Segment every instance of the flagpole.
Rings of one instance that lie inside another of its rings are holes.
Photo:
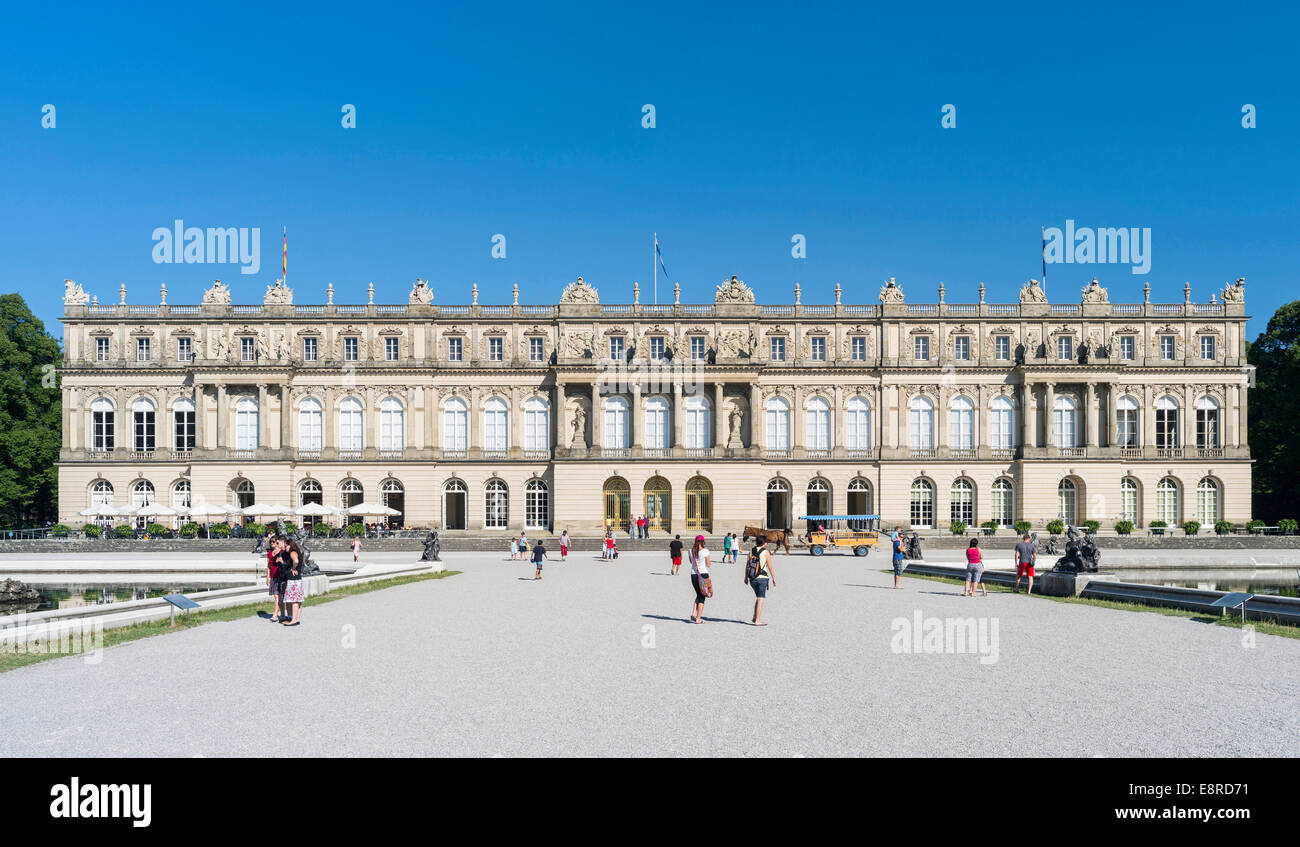
[[[658,257],[657,232],[654,232],[654,242],[652,255],[653,275],[654,280],[653,291],[654,302],[657,306],[657,279]]]

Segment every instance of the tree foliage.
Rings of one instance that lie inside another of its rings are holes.
[[[19,294],[2,294],[0,298],[0,527],[36,526],[57,518],[57,463],[61,440],[61,397],[56,370],[61,361],[59,343],[33,315]]]
[[[1249,445],[1255,462],[1253,470],[1253,517],[1267,519],[1271,524],[1280,518],[1300,515],[1300,391],[1296,390],[1300,383],[1300,300],[1280,306],[1269,322],[1266,329],[1248,349],[1247,360],[1255,369],[1255,385],[1248,393]]]

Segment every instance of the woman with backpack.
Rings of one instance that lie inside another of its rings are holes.
[[[692,612],[692,621],[697,624],[703,623],[702,616],[705,601],[713,592],[712,585],[709,575],[710,554],[705,544],[705,539],[703,535],[697,535],[689,553],[691,568],[691,582],[696,594]]]
[[[774,571],[771,554],[766,548],[766,539],[761,535],[756,538],[756,544],[750,554],[745,571],[745,581],[753,590],[756,598],[752,622],[756,627],[768,625],[760,619],[769,584],[775,585]]]

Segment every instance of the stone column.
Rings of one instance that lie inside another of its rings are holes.
[[[990,398],[985,386],[982,384],[977,386],[973,422],[973,444],[977,450],[976,455],[986,455],[989,449],[988,428],[986,421],[988,403]],[[977,498],[977,507],[986,502],[990,498]]]
[[[548,447],[569,447],[568,438],[570,433],[567,418],[567,408],[565,384],[557,380],[553,389],[553,400],[550,414],[548,418]]]
[[[323,393],[322,408],[322,445],[324,450],[335,450],[337,446],[336,440],[338,427],[338,423],[335,402],[335,393],[333,389],[327,388]]]
[[[478,386],[471,386],[467,425],[467,455],[474,455],[481,452],[483,446],[481,426],[480,397],[480,390]]]
[[[714,436],[712,440],[712,446],[716,448],[726,448],[729,434],[727,416],[725,404],[724,383],[718,381],[714,386],[714,396],[712,408]]]
[[[1099,418],[1096,400],[1097,396],[1095,382],[1086,383],[1084,403],[1086,411],[1086,445],[1090,448],[1097,448],[1099,444],[1098,433],[1099,429]]]
[[[1142,447],[1148,451],[1154,450],[1155,444],[1155,412],[1151,385],[1143,385],[1142,407],[1140,411],[1142,431]],[[1154,503],[1154,496],[1142,499],[1144,503],[1149,499]]]
[[[630,385],[632,394],[631,410],[628,423],[630,431],[630,443],[633,448],[639,450],[644,447],[644,397],[642,393],[642,386],[639,379]]]
[[[834,455],[842,455],[845,448],[844,439],[845,428],[842,424],[844,412],[843,386],[837,384],[834,388],[833,406],[830,415],[828,444]]]
[[[192,388],[192,400],[195,411],[195,449],[207,449],[205,421],[206,410],[203,384],[195,382]]]
[[[897,433],[897,446],[904,448],[910,447],[910,432],[908,426],[908,414],[906,386],[901,384],[895,387],[896,399],[894,414],[895,421],[894,425]]]
[[[1180,447],[1191,448],[1195,446],[1195,394],[1192,385],[1184,384],[1183,389],[1183,413],[1180,422]]]
[[[292,415],[291,402],[291,389],[287,383],[282,383],[280,387],[280,448],[287,451],[291,446],[298,447],[297,438],[292,435],[291,424]]]
[[[1114,447],[1119,443],[1118,424],[1118,418],[1116,405],[1117,401],[1117,389],[1113,382],[1107,386],[1107,402],[1105,416],[1101,419],[1107,422],[1105,426],[1108,442],[1107,446]]]
[[[379,445],[378,430],[377,424],[379,415],[375,398],[375,389],[371,386],[366,386],[363,390],[363,449],[378,449]]]
[[[215,448],[219,450],[227,448],[226,435],[228,403],[227,388],[224,383],[219,383],[217,387],[216,418],[216,425],[215,429],[216,439]]]
[[[877,393],[877,405],[875,417],[878,421],[879,436],[874,445],[883,449],[896,447],[898,438],[897,421],[897,413],[894,407],[898,398],[897,390],[892,386],[887,386],[882,383]]]
[[[790,441],[789,446],[792,450],[805,448],[806,443],[806,413],[804,406],[806,396],[802,385],[794,385],[792,401],[790,428]]]
[[[950,412],[944,390],[940,387],[935,403],[935,447],[941,449],[950,447]]]
[[[1055,385],[1053,381],[1045,384],[1044,412],[1045,424],[1044,428],[1045,434],[1045,446],[1050,448],[1056,445],[1055,433],[1054,407],[1055,401]]]
[[[427,447],[437,449],[441,449],[440,432],[442,412],[438,399],[438,390],[432,386],[425,386],[425,403]]]
[[[519,386],[513,384],[510,388],[509,401],[509,438],[508,447],[512,456],[522,457],[522,451],[524,442],[523,435],[523,421],[524,417]]]
[[[684,437],[684,400],[682,384],[679,380],[674,380],[672,396],[672,428],[670,444],[674,448],[685,448]]]
[[[1235,385],[1225,385],[1223,395],[1226,403],[1220,412],[1222,430],[1220,434],[1221,444],[1224,448],[1239,446],[1238,430],[1236,416],[1229,410],[1234,410],[1240,405],[1240,388]]]
[[[1243,386],[1238,386],[1238,396],[1237,407],[1239,416],[1237,434],[1238,441],[1237,446],[1244,448],[1249,447],[1248,438],[1248,408],[1247,387]]]
[[[591,383],[591,407],[588,421],[590,428],[590,447],[604,447],[603,434],[603,411],[600,400],[600,385],[598,377]]]
[[[1033,403],[1033,383],[1025,382],[1022,387],[1022,398],[1021,411],[1023,431],[1022,448],[1031,448],[1036,447],[1036,423],[1037,415]]]
[[[764,445],[764,437],[762,432],[764,411],[762,407],[762,397],[760,387],[756,384],[750,384],[750,445],[752,449],[761,449]]]
[[[257,410],[258,419],[257,436],[257,446],[260,448],[269,446],[269,437],[270,425],[269,416],[268,385],[260,382],[257,386],[258,391]]]

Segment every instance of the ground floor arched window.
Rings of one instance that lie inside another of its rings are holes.
[[[648,521],[650,529],[658,529],[666,532],[671,526],[671,484],[661,476],[654,476],[644,484],[644,514]]]
[[[1077,507],[1078,496],[1077,488],[1073,480],[1063,478],[1058,486],[1058,517],[1068,525],[1072,526],[1077,525],[1078,514]]]
[[[485,510],[484,525],[485,529],[506,529],[509,525],[509,510],[508,487],[504,481],[499,479],[492,479],[485,485],[484,504]]]
[[[452,478],[444,485],[443,494],[443,518],[442,529],[447,530],[466,530],[468,525],[467,514],[467,506],[468,488],[464,481],[457,478]]]
[[[999,527],[1007,527],[1014,526],[1014,487],[1010,480],[1003,478],[995,481],[992,486],[991,519],[995,521]]]
[[[1156,516],[1158,520],[1164,521],[1167,526],[1174,527],[1179,525],[1180,510],[1178,484],[1171,478],[1167,477],[1158,482],[1156,494]]]
[[[384,480],[380,487],[380,496],[381,504],[398,512],[398,514],[387,516],[386,521],[389,527],[400,527],[404,525],[405,508],[404,503],[404,487],[401,482],[392,478]]]
[[[631,524],[630,485],[626,480],[620,477],[610,477],[604,484],[602,493],[603,499],[603,518],[605,528],[620,531],[629,531]]]
[[[912,484],[910,492],[910,523],[913,528],[932,528],[934,524],[934,486],[928,479],[918,478]]]
[[[950,521],[961,521],[969,526],[974,524],[975,507],[974,498],[974,485],[969,479],[959,478],[953,482],[950,492]]]
[[[1208,476],[1198,482],[1197,493],[1197,521],[1205,527],[1210,527],[1220,519],[1220,506],[1219,487],[1216,481]]]
[[[536,529],[547,530],[550,526],[550,514],[549,489],[545,481],[538,479],[532,479],[525,485],[525,527],[529,529]]]
[[[686,488],[686,527],[689,532],[712,533],[712,485],[707,479],[697,476],[688,481]]]
[[[1139,487],[1137,482],[1130,478],[1126,478],[1121,481],[1121,507],[1120,511],[1121,519],[1130,521],[1136,525],[1139,521],[1140,512],[1139,501]]]
[[[873,514],[874,506],[873,491],[870,482],[860,476],[850,481],[847,491],[847,513],[851,515],[858,515],[862,516]],[[869,528],[869,522],[864,519],[851,522],[850,528],[857,530],[864,530]]]

